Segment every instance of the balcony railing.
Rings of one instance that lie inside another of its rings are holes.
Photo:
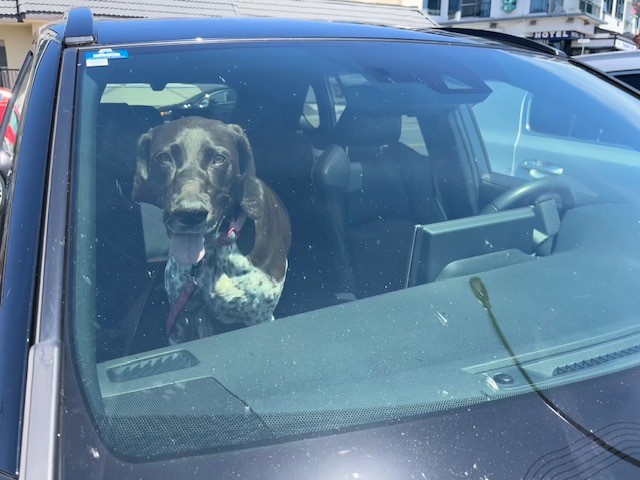
[[[601,18],[604,4],[604,0],[532,0],[531,5],[531,13],[587,13],[599,18]]]
[[[577,9],[579,12],[588,13],[599,18],[603,17],[602,16],[604,1],[602,0],[597,1],[591,0],[579,0]]]
[[[0,87],[12,89],[15,83],[19,70],[20,69],[12,69],[5,67],[0,67]]]

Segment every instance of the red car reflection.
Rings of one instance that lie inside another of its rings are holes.
[[[4,88],[0,87],[0,119],[2,118],[6,109],[8,103],[11,96],[11,90]]]
[[[7,128],[3,142],[3,147],[8,147],[8,151],[12,153],[16,138],[15,130],[19,117],[19,113],[18,109],[14,107],[14,111],[15,115],[13,115]],[[0,120],[4,119],[3,118],[12,93],[10,89],[0,87]]]

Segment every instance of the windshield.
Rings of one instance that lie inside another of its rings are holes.
[[[116,456],[143,461],[270,444],[447,412],[602,376],[637,365],[640,348],[639,296],[640,180],[640,104],[636,97],[560,59],[494,48],[397,41],[277,41],[130,47],[80,53],[75,127],[67,296],[70,358],[100,437]]]

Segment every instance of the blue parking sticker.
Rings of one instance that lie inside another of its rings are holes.
[[[106,49],[101,49],[97,52],[86,52],[86,67],[100,66],[104,66],[108,65],[110,59],[117,59],[128,58],[128,51],[124,50],[115,50],[108,48],[104,48]]]

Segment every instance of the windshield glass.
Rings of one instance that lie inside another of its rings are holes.
[[[67,310],[72,363],[99,434],[115,456],[145,460],[274,443],[446,412],[609,374],[635,365],[640,347],[639,298],[640,239],[640,104],[636,97],[560,59],[494,48],[399,41],[277,41],[136,47],[80,51],[74,143]]]

